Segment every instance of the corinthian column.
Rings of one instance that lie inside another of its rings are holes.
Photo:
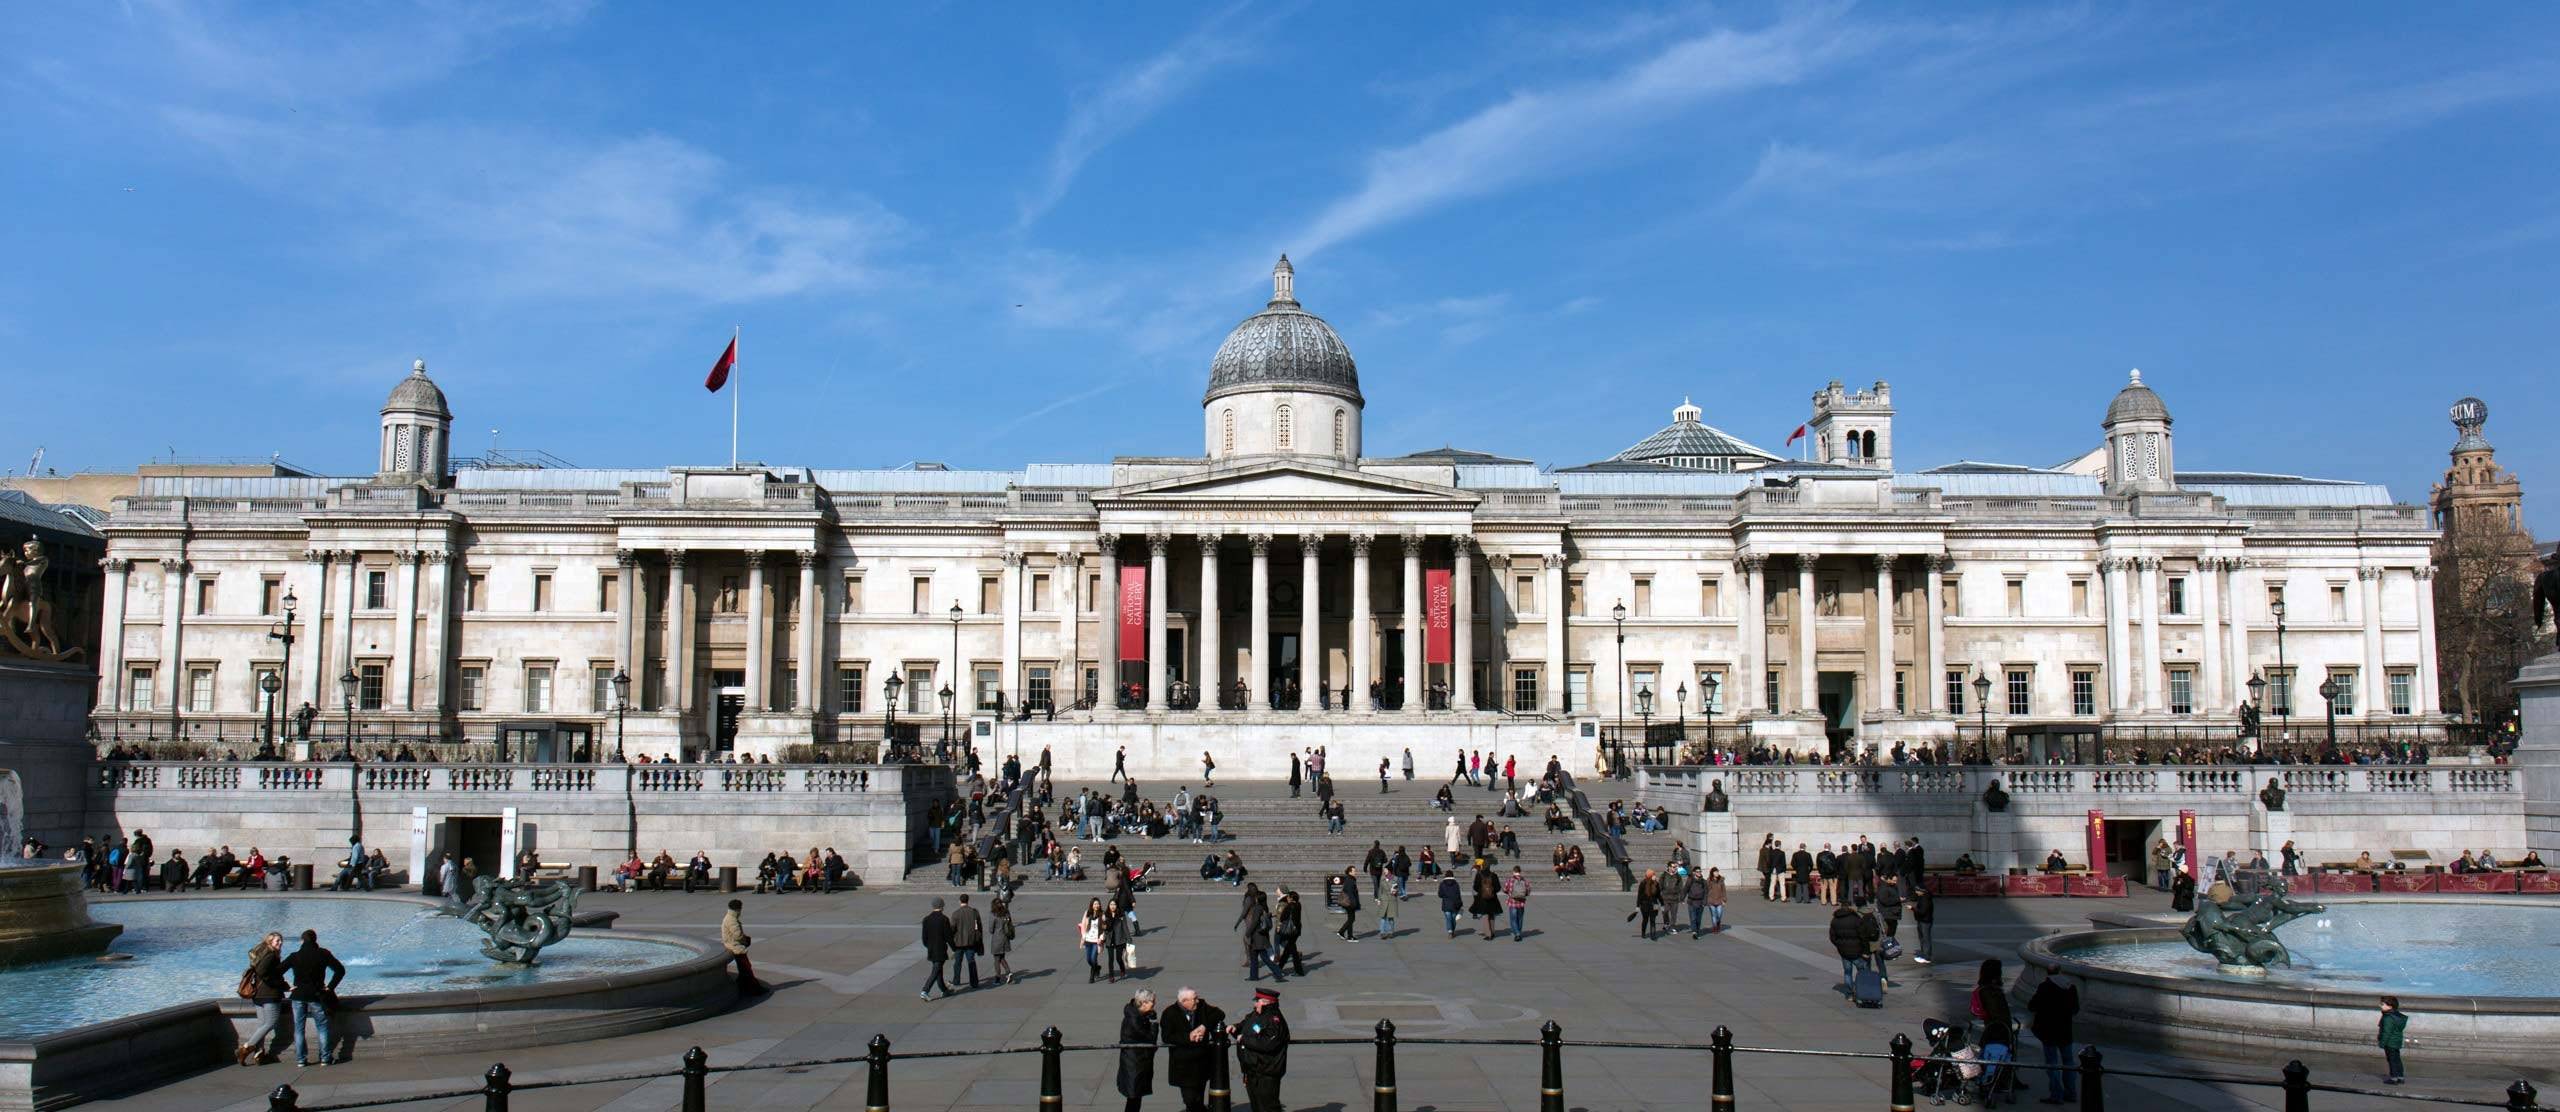
[[[820,709],[818,695],[823,640],[822,621],[824,603],[818,585],[823,556],[815,551],[801,551],[796,554],[799,565],[798,663],[795,674],[795,709],[804,714],[814,714]]]
[[[1871,691],[1867,701],[1877,714],[1887,714],[1892,707],[1894,672],[1894,555],[1878,554],[1873,559],[1875,579],[1874,656],[1871,666]]]
[[[1200,613],[1197,650],[1200,662],[1198,670],[1198,691],[1201,709],[1216,710],[1221,706],[1220,687],[1223,681],[1223,639],[1219,571],[1220,550],[1224,535],[1213,531],[1199,534],[1195,539],[1200,555],[1199,591]]]
[[[762,712],[769,709],[770,614],[765,597],[765,553],[760,550],[749,550],[744,554],[749,574],[748,601],[747,651],[745,673],[746,696],[745,711]]]
[[[1268,550],[1272,540],[1272,535],[1257,533],[1248,536],[1251,558],[1250,585],[1251,590],[1249,630],[1251,659],[1248,697],[1253,706],[1265,709],[1274,709],[1271,661],[1270,593]]]
[[[1741,641],[1732,683],[1726,684],[1735,719],[1773,709],[1763,707],[1766,667],[1766,618],[1763,580],[1766,558],[1757,554],[1745,554],[1736,561],[1740,572],[1740,613]]]
[[[1452,536],[1453,583],[1452,590],[1453,658],[1452,663],[1452,709],[1460,711],[1476,710],[1473,686],[1473,596],[1472,583],[1473,541],[1468,535]]]
[[[1371,581],[1370,552],[1375,537],[1364,533],[1354,533],[1349,538],[1352,551],[1352,605],[1349,636],[1351,706],[1363,713],[1372,713],[1376,708],[1370,691],[1372,679],[1372,624],[1370,600]]]
[[[101,628],[100,678],[95,705],[102,712],[121,710],[125,614],[128,589],[128,577],[133,561],[125,558],[109,558],[100,561],[106,575]],[[277,698],[280,705],[290,694],[289,677],[282,677],[289,684]]]
[[[691,707],[693,664],[691,649],[690,597],[687,586],[688,550],[678,548],[667,550],[666,635],[667,673],[661,705],[680,714]]]
[[[1319,559],[1322,534],[1300,534],[1302,573],[1301,584],[1300,711],[1313,710],[1322,704],[1311,701],[1321,697],[1326,678],[1321,640],[1320,581]]]
[[[1166,683],[1167,628],[1166,623],[1167,590],[1164,582],[1170,536],[1162,533],[1147,534],[1149,557],[1147,625],[1146,709],[1152,713],[1168,710],[1165,687]]]
[[[1404,672],[1403,711],[1409,714],[1420,714],[1427,708],[1428,688],[1424,664],[1424,641],[1427,635],[1427,618],[1423,611],[1421,556],[1423,537],[1419,534],[1407,534],[1403,539],[1402,619]]]

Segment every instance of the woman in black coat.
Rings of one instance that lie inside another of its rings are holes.
[[[1144,1097],[1153,1093],[1154,1049],[1158,1034],[1158,1022],[1155,1012],[1156,1000],[1152,991],[1140,989],[1124,1007],[1118,1040],[1122,1045],[1116,1082],[1117,1091],[1124,1096],[1127,1112],[1137,1112]]]

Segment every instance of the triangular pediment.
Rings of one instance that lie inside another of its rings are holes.
[[[1479,498],[1457,488],[1297,461],[1263,461],[1241,465],[1203,468],[1198,471],[1100,491],[1093,496],[1096,504],[1138,505],[1199,500],[1253,503],[1350,503],[1393,504],[1436,503],[1455,509],[1474,505]]]

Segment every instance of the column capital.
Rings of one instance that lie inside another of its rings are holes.
[[[1402,546],[1408,555],[1418,555],[1427,538],[1426,534],[1417,530],[1405,532],[1399,539]]]
[[[1880,574],[1888,574],[1892,571],[1898,556],[1892,553],[1878,553],[1871,557],[1873,567]]]
[[[2361,565],[2356,569],[2359,580],[2375,580],[2380,578],[2384,569],[2378,565]]]
[[[1313,559],[1319,556],[1325,534],[1316,532],[1295,533],[1294,537],[1303,558]]]
[[[1467,534],[1456,534],[1451,536],[1450,541],[1453,551],[1453,557],[1461,559],[1465,558],[1474,545],[1474,538]]]
[[[1171,541],[1171,534],[1159,532],[1151,532],[1146,535],[1146,542],[1151,557],[1162,557],[1166,555]]]
[[[1351,547],[1355,555],[1364,558],[1368,556],[1376,539],[1375,534],[1365,533],[1353,533],[1348,537]]]
[[[1768,559],[1764,554],[1754,552],[1739,554],[1735,559],[1735,565],[1746,574],[1758,574],[1765,569]]]
[[[637,564],[638,556],[636,550],[625,548],[619,548],[615,554],[615,562],[618,567],[626,569],[632,568]]]
[[[1215,529],[1194,534],[1195,544],[1204,555],[1213,555],[1225,539],[1225,534]]]
[[[312,548],[304,550],[303,559],[307,562],[323,564],[329,563],[333,556],[329,550]]]
[[[2106,557],[2100,559],[2096,562],[2097,570],[2103,575],[2113,575],[2125,569],[2128,563],[2127,559],[2120,557]]]
[[[2431,581],[2435,575],[2435,567],[2429,563],[2415,566],[2411,569],[2412,573],[2417,580],[2421,582]]]
[[[2162,566],[2162,559],[2155,555],[2142,555],[2133,558],[2132,563],[2137,570],[2143,572],[2157,572]]]
[[[1952,557],[1947,553],[1942,551],[1923,554],[1922,561],[1924,570],[1931,575],[1936,575],[1942,573],[1952,565]]]
[[[746,565],[750,570],[757,570],[761,568],[765,560],[766,552],[761,549],[748,549],[743,552],[743,558]]]
[[[683,548],[671,548],[665,550],[667,561],[671,569],[681,570],[687,567],[689,555],[688,550]]]
[[[821,563],[821,554],[812,548],[807,550],[797,550],[795,554],[799,566],[805,570],[813,570]]]
[[[1483,555],[1490,570],[1498,572],[1508,572],[1514,560],[1514,555],[1510,553],[1494,553],[1488,552]]]
[[[1000,557],[1002,564],[1009,569],[1021,566],[1025,560],[1025,554],[1021,549],[1008,547],[1001,552]]]
[[[1251,554],[1256,557],[1266,557],[1270,546],[1273,540],[1273,535],[1266,533],[1254,533],[1248,535],[1247,539]]]
[[[189,561],[181,557],[163,557],[158,561],[164,573],[177,574],[184,574],[189,569]]]
[[[433,565],[442,565],[447,563],[453,558],[453,554],[440,548],[421,551],[421,557],[426,564]]]
[[[129,571],[133,563],[131,559],[125,558],[109,557],[99,560],[99,566],[106,572],[112,574],[123,574]]]
[[[1052,554],[1053,560],[1058,567],[1071,569],[1080,565],[1082,557],[1080,553],[1072,549],[1057,549]]]

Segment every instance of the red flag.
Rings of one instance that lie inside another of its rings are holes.
[[[737,341],[734,336],[732,341],[710,371],[705,381],[706,391],[717,392],[726,385],[736,361],[737,349]]]
[[[1787,439],[1784,446],[1791,445],[1806,435],[1807,425],[1800,424]],[[724,361],[724,370],[726,365]]]

